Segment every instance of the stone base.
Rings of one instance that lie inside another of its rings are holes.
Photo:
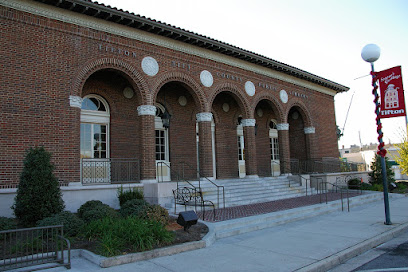
[[[173,182],[164,182],[162,183],[145,183],[144,186],[144,194],[145,200],[151,204],[158,204],[162,206],[163,207],[170,207],[172,206],[174,197],[173,196],[173,192],[177,187],[177,183]]]

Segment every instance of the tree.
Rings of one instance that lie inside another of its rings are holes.
[[[369,173],[370,178],[370,182],[372,185],[377,184],[383,185],[382,173],[381,158],[382,157],[377,154],[376,153],[375,159],[371,164],[371,168],[373,171]],[[394,173],[391,168],[391,164],[389,161],[388,157],[385,157],[386,170],[387,178],[387,187],[391,183],[395,181],[394,177]]]
[[[406,139],[401,143],[396,145],[398,146],[397,151],[399,155],[399,157],[395,157],[395,160],[399,165],[401,169],[402,174],[408,174],[408,142]]]
[[[64,206],[58,180],[53,174],[54,166],[51,162],[51,154],[44,149],[44,147],[37,147],[33,148],[30,148],[26,154],[24,161],[24,166],[20,176],[20,180],[13,206],[12,207],[15,215],[21,224],[25,226],[32,226],[39,220],[53,215],[63,211]]]

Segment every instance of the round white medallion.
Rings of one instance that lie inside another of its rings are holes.
[[[148,57],[150,56],[143,58],[142,63],[141,62],[142,69],[146,74],[150,76],[154,76],[158,73],[159,69],[159,66],[156,60],[152,57]]]
[[[131,99],[134,95],[133,89],[129,87],[127,87],[123,90],[123,94],[125,98]]]
[[[258,108],[257,111],[257,115],[260,117],[264,116],[263,115],[263,110],[260,108]]]
[[[288,101],[288,95],[286,91],[285,90],[281,90],[280,93],[280,98],[283,103],[287,103]]]
[[[245,84],[245,89],[246,93],[250,96],[253,96],[255,93],[255,86],[251,81],[247,81]]]
[[[230,108],[228,103],[224,103],[222,106],[222,109],[225,111],[223,112],[228,112]]]
[[[187,102],[187,100],[185,96],[180,96],[178,99],[179,104],[182,106],[186,106]]]
[[[200,74],[200,79],[202,84],[206,87],[211,87],[213,84],[213,78],[212,74],[208,71],[207,70],[203,70]]]

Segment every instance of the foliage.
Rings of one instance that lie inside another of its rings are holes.
[[[372,186],[373,187],[371,184],[365,183],[361,183],[361,190],[372,190]]]
[[[128,200],[120,209],[120,214],[124,217],[133,215],[134,216],[143,218],[146,213],[147,213],[149,208],[149,204],[144,200],[138,199]]]
[[[144,219],[146,219],[159,222],[160,223],[164,226],[168,224],[169,222],[169,215],[167,209],[164,208],[159,205],[150,205],[147,211],[146,218]]]
[[[348,183],[348,188],[350,189],[354,189],[354,190],[362,188],[361,187],[362,183],[360,179],[356,178],[349,180]]]
[[[134,251],[138,252],[152,249],[152,247],[170,244],[174,238],[173,234],[165,229],[163,225],[158,222],[143,220],[137,217],[129,216],[130,217],[115,219],[108,217],[99,220],[93,221],[86,225],[84,229],[84,233],[85,237],[91,240],[96,240],[100,241],[99,249],[99,253],[105,256],[113,256],[122,254],[128,251]]]
[[[76,236],[81,230],[83,228],[84,222],[83,220],[79,218],[74,214],[68,211],[64,211],[62,212],[54,215],[50,217],[45,218],[37,222],[37,226],[39,227],[46,226],[59,225],[63,225],[64,227],[64,236],[71,237]]]
[[[408,142],[406,138],[402,143],[396,145],[398,146],[397,151],[399,155],[398,158],[396,155],[395,160],[399,165],[399,166],[401,169],[402,174],[408,174]]]
[[[110,217],[114,218],[118,217],[118,215],[116,211],[111,207],[109,205],[105,204],[98,200],[90,200],[92,201],[88,201],[81,206],[78,210],[78,216],[83,220],[88,223],[89,222],[101,219],[105,217]]]
[[[381,157],[378,155],[376,155],[374,160],[371,165],[371,168],[373,171],[369,173],[370,178],[370,182],[372,185],[379,184],[377,185],[382,185],[383,183],[382,174]],[[390,183],[395,181],[394,177],[394,173],[391,168],[391,164],[388,159],[389,158],[385,157],[386,170],[387,178],[387,185],[389,186]]]
[[[34,148],[30,148],[26,154],[24,161],[24,166],[21,174],[16,196],[12,208],[16,217],[23,226],[32,226],[38,221],[44,218],[60,212],[64,210],[64,204],[58,180],[53,174],[54,166],[51,162],[51,154],[44,149],[44,147],[36,147]]]
[[[101,206],[107,205],[102,202],[98,200],[90,200],[81,205],[79,209],[77,210],[77,214],[79,218],[83,218],[83,215],[85,211],[91,210]]]
[[[403,184],[405,183],[397,182],[396,185],[398,187],[394,189],[393,192],[400,193],[407,193],[407,189],[408,189],[407,185]]]
[[[133,188],[129,188],[129,190],[124,190],[122,185],[119,189],[118,187],[118,191],[117,193],[119,201],[121,207],[128,201],[134,199],[139,199],[143,200],[144,199],[144,195],[142,189],[134,187]]]
[[[0,231],[6,230],[15,229],[17,228],[17,224],[15,219],[14,218],[0,217]]]

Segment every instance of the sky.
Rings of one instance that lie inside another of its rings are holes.
[[[377,133],[370,73],[371,69],[370,64],[361,59],[361,50],[366,44],[375,43],[381,48],[381,56],[374,64],[376,72],[397,66],[402,66],[403,85],[408,89],[408,1],[404,0],[283,0],[216,0],[199,1],[185,0],[154,0],[146,1],[124,0],[100,0],[101,3],[166,23],[257,53],[349,87],[350,91],[335,95],[336,123],[344,133],[339,142],[339,147],[364,144],[377,143]],[[384,143],[400,143],[407,137],[405,117],[382,119]]]

